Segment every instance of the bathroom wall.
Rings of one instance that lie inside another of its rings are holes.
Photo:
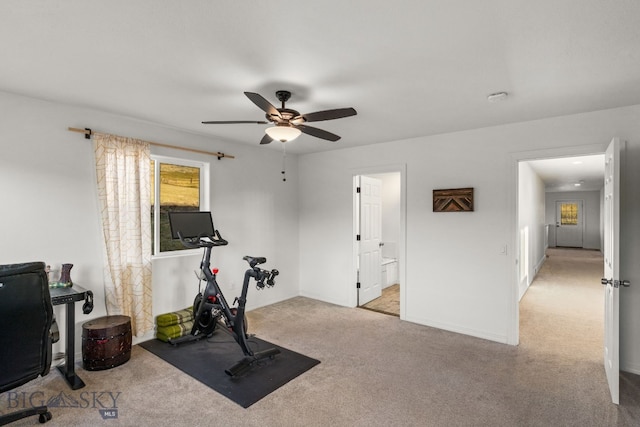
[[[385,244],[382,248],[382,257],[397,259],[399,254],[398,247],[398,243],[400,240],[400,204],[401,200],[400,193],[400,172],[369,175],[374,178],[380,179],[382,184],[382,240]]]

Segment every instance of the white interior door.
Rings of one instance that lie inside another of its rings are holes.
[[[619,275],[619,187],[620,173],[619,169],[620,149],[620,143],[618,139],[614,139],[610,144],[605,153],[604,217],[604,277],[601,282],[605,287],[604,352],[604,365],[613,403],[619,404],[619,288],[620,284]]]
[[[359,234],[360,238],[358,251],[359,257],[359,286],[358,304],[362,305],[381,296],[382,288],[381,279],[382,275],[381,260],[381,232],[382,228],[381,219],[381,180],[364,176],[360,176],[360,203]]]
[[[556,246],[563,247],[574,247],[583,248],[583,204],[581,200],[565,200],[556,202]]]

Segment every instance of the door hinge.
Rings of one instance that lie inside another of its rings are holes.
[[[356,237],[356,240],[359,241],[361,240],[361,237],[359,233]]]
[[[361,285],[360,282],[357,282],[356,287],[358,289],[360,289]]]
[[[356,193],[361,193],[361,187],[357,187],[356,189]]]

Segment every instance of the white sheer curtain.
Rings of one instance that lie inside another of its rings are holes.
[[[105,296],[108,315],[122,314],[131,317],[133,335],[139,336],[153,329],[151,271],[150,176],[150,155],[149,144],[143,141],[106,134],[94,133],[97,184],[105,247]]]

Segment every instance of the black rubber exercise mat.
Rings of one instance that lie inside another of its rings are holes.
[[[260,351],[275,347],[281,351],[272,359],[265,359],[256,363],[250,371],[238,377],[230,377],[224,371],[243,358],[243,354],[239,345],[227,334],[218,330],[211,338],[181,344],[177,346],[155,339],[141,343],[139,346],[147,350],[245,408],[250,406],[288,382],[320,363],[320,361],[254,337],[248,339],[252,351]]]

